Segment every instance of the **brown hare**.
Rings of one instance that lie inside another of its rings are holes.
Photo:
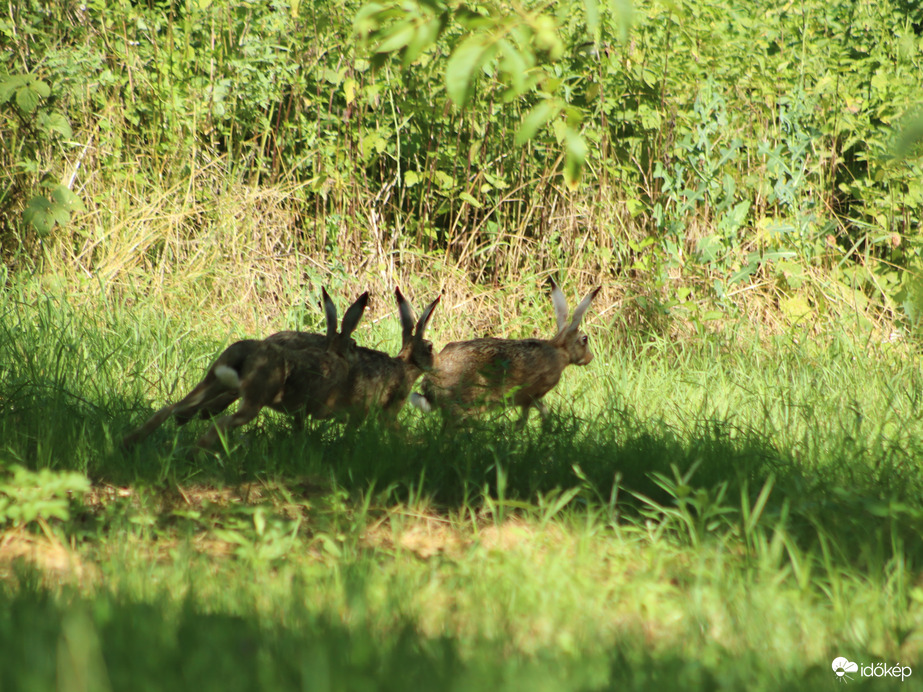
[[[396,288],[395,292],[402,332],[402,347],[394,358],[383,352],[358,346],[355,352],[355,360],[349,372],[345,386],[340,388],[331,408],[335,411],[346,413],[352,418],[365,417],[372,411],[381,411],[387,424],[396,425],[397,416],[407,399],[414,384],[421,374],[430,371],[433,365],[433,344],[424,338],[426,328],[440,297],[429,304],[416,323],[412,306]]]
[[[307,348],[324,349],[328,339],[328,335],[299,331],[281,331],[273,334],[263,340],[243,340],[231,345],[218,359],[206,379],[220,364],[229,367],[239,375],[245,358],[256,350],[260,343],[268,342],[287,349],[299,350]],[[182,426],[197,415],[205,419],[214,418],[239,398],[240,393],[234,384],[235,377],[229,379],[230,385],[225,385],[223,381],[213,377],[205,396],[201,397],[200,404],[183,408],[174,413],[177,423]]]
[[[322,290],[328,333],[314,346],[309,342],[302,348],[293,348],[266,341],[245,340],[234,343],[225,350],[211,367],[202,381],[184,398],[159,410],[148,421],[123,439],[122,446],[127,448],[146,437],[172,415],[180,425],[200,414],[206,417],[219,413],[239,397],[246,399],[237,413],[223,418],[197,442],[199,447],[211,446],[220,433],[249,421],[265,406],[295,414],[299,421],[306,415],[326,415],[332,391],[345,382],[349,364],[354,357],[355,347],[351,334],[358,324],[368,301],[368,292],[361,295],[346,312],[341,329],[337,332],[337,311],[326,290]]]
[[[442,409],[448,423],[456,421],[466,412],[475,412],[508,400],[523,411],[516,427],[524,427],[531,407],[535,407],[544,419],[548,412],[542,399],[559,381],[565,367],[569,365],[587,365],[593,358],[586,335],[578,330],[583,316],[601,288],[596,288],[584,297],[569,320],[565,295],[551,279],[551,295],[557,323],[557,334],[551,339],[511,339],[485,338],[449,343],[436,357],[433,371],[425,375],[421,385],[422,395],[414,395],[411,400],[414,405],[426,411],[434,407]]]

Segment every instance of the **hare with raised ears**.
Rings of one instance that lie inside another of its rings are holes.
[[[174,414],[177,424],[183,425],[197,415],[204,419],[214,418],[239,398],[239,391],[235,386],[225,386],[222,380],[213,382],[208,392],[198,405],[182,409]],[[307,348],[324,349],[328,342],[328,335],[308,332],[288,330],[275,333],[264,339],[263,343],[272,343],[287,349],[298,350]],[[214,366],[221,364],[233,369],[239,377],[244,357],[255,351],[261,342],[257,340],[245,340],[231,345]],[[229,381],[233,383],[235,380],[232,376]],[[326,295],[325,288],[321,292]]]
[[[326,370],[332,378],[331,388],[345,380],[348,362],[353,356],[355,345],[350,334],[356,327],[368,301],[368,293],[363,294],[346,312],[341,330],[337,332],[337,310],[326,291],[322,289],[324,307],[327,323],[327,334],[314,342],[305,342],[302,348],[291,348],[255,340],[243,340],[230,345],[209,369],[204,379],[184,398],[159,410],[141,426],[123,439],[122,446],[127,448],[146,437],[172,415],[181,426],[197,415],[210,417],[222,411],[241,395],[244,380],[252,389],[255,378],[262,377],[277,384],[266,387],[287,388],[292,392],[306,387],[305,381]],[[329,383],[315,385],[320,395]],[[324,396],[329,400],[329,390]]]
[[[407,399],[414,384],[421,374],[432,369],[434,360],[432,343],[424,338],[426,329],[436,305],[441,301],[439,296],[426,307],[417,322],[412,307],[397,287],[395,292],[402,332],[402,346],[397,355],[392,357],[384,352],[357,346],[354,363],[349,372],[345,386],[341,388],[332,408],[337,411],[345,412],[351,417],[365,417],[374,411],[380,411],[389,424],[396,425],[397,416]]]
[[[422,381],[422,396],[414,395],[411,402],[425,411],[438,407],[448,416],[447,422],[456,420],[466,412],[478,411],[508,400],[521,408],[522,414],[516,427],[522,428],[527,421],[530,409],[534,406],[545,419],[548,411],[542,399],[559,381],[564,369],[569,365],[587,365],[593,358],[587,335],[578,330],[583,316],[601,288],[596,288],[584,297],[569,320],[565,295],[551,279],[552,296],[558,331],[552,339],[512,339],[484,338],[450,343],[436,356],[434,369]]]
[[[324,348],[289,348],[270,341],[263,341],[245,361],[239,373],[229,368],[216,374],[230,388],[236,388],[240,395],[240,404],[237,412],[219,418],[209,431],[197,441],[196,446],[201,449],[209,448],[221,435],[252,420],[265,406],[294,416],[299,423],[307,416],[326,417],[346,380],[350,369],[354,363],[356,347],[351,335],[357,326],[368,303],[368,292],[361,295],[345,313],[340,331],[336,330],[337,312],[328,294],[323,290],[324,303],[327,320],[327,333]]]

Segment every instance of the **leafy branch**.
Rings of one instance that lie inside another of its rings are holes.
[[[8,142],[3,145],[8,148],[20,177],[41,175],[44,167],[42,163],[42,149],[59,137],[68,140],[72,137],[72,129],[65,115],[51,109],[47,104],[52,94],[50,85],[33,74],[26,73],[8,76],[0,82],[0,107],[6,106],[6,110],[15,120],[16,126],[8,128],[11,132]],[[82,201],[68,186],[50,181],[44,181],[39,184],[48,194],[33,195],[25,204],[22,214],[23,222],[41,236],[49,235],[56,225],[65,226],[70,220],[72,212],[85,210]],[[20,187],[30,187],[21,181]],[[3,200],[8,204],[14,200]]]
[[[464,108],[476,98],[479,79],[488,78],[503,103],[521,101],[531,105],[520,120],[515,137],[516,144],[521,146],[534,139],[545,126],[553,122],[556,141],[564,147],[564,180],[570,187],[576,186],[586,161],[587,146],[580,128],[587,115],[586,108],[575,105],[564,87],[565,80],[561,78],[561,62],[569,50],[562,39],[559,22],[542,8],[533,10],[492,3],[483,3],[473,7],[457,0],[412,0],[408,2],[369,2],[355,16],[354,29],[379,66],[392,57],[399,58],[405,71],[419,61],[442,57],[445,51],[444,83],[447,96],[457,108]],[[586,37],[590,46],[595,42],[600,30],[600,10],[596,0],[585,0],[581,3],[586,21]]]

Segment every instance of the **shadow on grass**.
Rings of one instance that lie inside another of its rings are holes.
[[[288,483],[306,478],[324,479],[320,487],[336,487],[355,497],[372,489],[390,502],[424,498],[445,510],[480,504],[485,496],[534,505],[540,496],[574,487],[581,490],[572,502],[612,512],[615,499],[621,516],[635,516],[646,507],[639,494],[664,507],[674,507],[678,498],[657,481],[685,474],[689,492],[704,491],[702,497],[740,514],[742,504],[753,505],[761,489],[771,480],[773,487],[763,515],[766,522],[782,521],[803,547],[813,549],[826,538],[834,561],[881,566],[896,554],[923,562],[923,511],[916,501],[923,489],[923,469],[911,460],[923,457],[923,448],[894,450],[887,446],[857,451],[848,429],[838,438],[814,442],[816,458],[805,460],[803,451],[781,449],[759,432],[737,427],[726,421],[702,419],[680,431],[661,422],[645,420],[610,404],[595,422],[559,414],[544,428],[536,422],[520,433],[502,415],[450,434],[442,432],[439,420],[405,413],[405,429],[396,432],[371,421],[353,430],[331,422],[314,422],[304,431],[294,432],[284,416],[264,413],[257,424],[232,432],[227,448],[215,454],[190,454],[190,446],[209,423],[199,420],[179,429],[172,420],[128,452],[118,448],[117,441],[150,414],[114,396],[103,405],[69,391],[58,379],[45,382],[39,379],[12,385],[0,405],[0,429],[6,461],[32,468],[72,469],[85,472],[96,482],[118,485],[181,485],[192,482],[228,486],[266,479]]]
[[[356,497],[372,489],[387,501],[406,501],[421,497],[444,510],[480,504],[485,496],[515,503],[535,505],[540,496],[573,487],[581,490],[572,503],[633,517],[649,507],[638,495],[667,508],[677,505],[677,489],[669,493],[658,480],[684,476],[688,486],[682,490],[701,502],[690,504],[692,515],[706,511],[703,502],[740,516],[742,505],[753,506],[761,489],[769,482],[773,487],[762,516],[769,527],[783,524],[804,548],[814,550],[824,540],[835,562],[881,566],[897,553],[911,559],[923,559],[923,512],[915,503],[923,485],[923,471],[914,464],[896,463],[884,447],[876,458],[856,454],[848,440],[825,440],[823,456],[806,463],[758,433],[718,420],[700,420],[682,432],[660,422],[641,420],[624,410],[611,408],[594,423],[571,416],[555,416],[545,428],[535,424],[517,433],[509,420],[499,417],[450,434],[442,431],[438,420],[407,415],[405,429],[396,432],[369,421],[356,430],[321,421],[296,434],[282,416],[264,416],[260,424],[231,435],[229,453],[188,457],[189,447],[206,424],[200,422],[178,433],[171,422],[128,454],[115,450],[98,465],[96,477],[111,483],[202,482],[227,485],[269,478],[284,482],[310,477],[324,479],[320,486],[337,487]],[[918,450],[902,449],[900,459],[914,456]]]
[[[371,627],[360,618],[348,625],[334,616],[308,612],[304,595],[293,591],[284,625],[251,616],[204,611],[191,596],[179,603],[164,595],[143,603],[101,589],[91,600],[77,595],[56,596],[23,582],[17,590],[0,589],[0,687],[11,690],[53,689],[63,680],[79,680],[85,689],[230,691],[267,690],[467,690],[544,689],[567,690],[816,690],[835,683],[833,672],[825,662],[803,669],[768,659],[758,650],[703,656],[701,651],[651,650],[642,637],[627,638],[616,644],[596,643],[570,655],[546,649],[528,655],[512,652],[494,642],[460,641],[453,636],[429,637],[407,622],[396,622],[386,629]],[[856,689],[886,689],[882,686],[861,686]]]

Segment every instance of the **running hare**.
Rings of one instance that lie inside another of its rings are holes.
[[[349,364],[354,359],[355,343],[350,336],[360,320],[368,301],[368,292],[362,294],[345,313],[341,329],[337,332],[337,311],[326,290],[322,290],[328,333],[313,345],[309,340],[299,348],[266,341],[244,340],[230,345],[209,369],[204,379],[184,398],[159,410],[144,424],[123,439],[122,446],[127,448],[146,437],[172,415],[182,424],[199,414],[207,418],[220,412],[241,396],[246,400],[237,413],[220,419],[198,442],[198,447],[207,447],[215,441],[219,432],[241,425],[250,420],[265,406],[294,414],[301,419],[305,415],[325,415],[334,390],[345,382]]]
[[[271,343],[289,350],[316,349],[325,349],[328,342],[328,336],[324,334],[290,330],[275,333],[263,340],[244,340],[231,345],[219,359],[215,366],[222,364],[232,369],[239,375],[245,358],[255,351],[261,343]],[[197,415],[205,419],[214,418],[239,398],[240,393],[231,377],[229,386],[225,386],[222,380],[215,381],[198,405],[182,409],[174,414],[178,424],[183,425]]]
[[[551,295],[557,322],[557,334],[551,339],[510,339],[484,338],[450,343],[436,356],[434,370],[422,380],[422,396],[414,395],[411,402],[425,411],[438,407],[449,416],[447,422],[457,420],[464,411],[477,411],[508,400],[523,409],[517,427],[524,427],[531,407],[536,407],[544,419],[548,410],[542,399],[558,382],[566,365],[587,365],[593,358],[586,335],[578,330],[581,319],[600,289],[592,290],[578,305],[569,322],[566,298],[554,281],[550,280],[552,290]]]
[[[366,416],[374,410],[380,410],[389,424],[396,425],[397,416],[406,401],[412,387],[421,374],[432,369],[434,356],[432,343],[424,338],[426,328],[440,297],[430,303],[416,322],[412,306],[396,288],[395,293],[402,330],[402,347],[396,356],[392,357],[386,353],[368,348],[356,347],[355,361],[350,369],[346,385],[338,390],[338,395],[331,408],[353,416]]]

